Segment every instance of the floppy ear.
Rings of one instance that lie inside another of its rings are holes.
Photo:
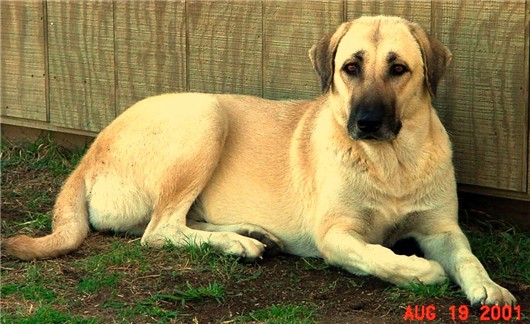
[[[316,45],[312,46],[308,53],[314,69],[318,74],[321,80],[323,93],[327,92],[331,87],[333,78],[334,66],[334,60],[338,45],[340,41],[349,28],[350,23],[344,23],[339,26],[335,33],[327,35],[320,39]]]
[[[412,34],[416,39],[420,47],[424,63],[424,67],[425,83],[429,92],[433,98],[435,97],[438,84],[446,69],[449,65],[452,59],[452,54],[449,49],[436,39],[427,35],[420,27],[415,24],[410,23],[410,29]]]

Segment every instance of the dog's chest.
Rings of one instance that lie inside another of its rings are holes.
[[[412,215],[430,208],[429,204],[433,191],[432,175],[406,170],[397,164],[393,170],[382,170],[369,172],[360,170],[345,184],[349,194],[343,193],[344,197],[349,196],[347,204],[351,205],[354,217],[360,219],[358,232],[365,236],[365,241],[381,244],[389,239],[389,236],[399,236],[410,230],[413,226],[410,220]]]

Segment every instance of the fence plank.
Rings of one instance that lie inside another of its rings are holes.
[[[185,5],[183,0],[159,1],[154,0],[142,1],[118,0],[115,4],[115,12],[117,88],[116,98],[118,111],[121,112],[135,102],[148,96],[168,92],[180,92],[186,90],[186,50]]]
[[[400,16],[418,24],[426,31],[430,33],[431,17],[431,1],[419,0],[407,0],[403,1],[387,0],[378,1],[368,0],[349,0],[346,2],[347,10],[347,19],[350,20],[354,19],[362,15],[393,15]]]
[[[53,125],[82,130],[99,131],[115,118],[115,97],[113,19],[113,2],[103,0],[99,1],[47,1],[48,20],[50,107],[50,121]]]
[[[524,191],[526,187],[526,167],[525,163],[527,127],[528,120],[522,117],[527,116],[528,96],[524,94],[528,86],[525,74],[525,35],[529,31],[525,26],[525,5],[520,1],[483,1],[471,2],[433,1],[434,10],[433,25],[436,32],[453,53],[453,61],[439,92],[440,113],[453,138],[458,180],[463,183],[516,191]]]
[[[0,1],[1,21],[1,37],[0,42],[1,64],[1,115],[43,121],[47,120],[46,100],[45,65],[44,18],[43,5],[41,1],[26,2],[16,1]]]
[[[189,65],[189,91],[196,91],[222,93],[241,93],[262,96],[262,7],[261,2],[249,0],[247,1],[191,1],[187,2],[188,47],[189,51],[188,61]]]
[[[343,0],[327,1],[312,0],[291,2],[281,1],[264,1],[264,23],[264,51],[263,55],[264,77],[264,94],[265,98],[283,99],[315,98],[321,91],[320,82],[314,70],[308,57],[308,51],[323,35],[333,32],[342,21],[343,15]]]

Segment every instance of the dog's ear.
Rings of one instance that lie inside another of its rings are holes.
[[[424,67],[425,83],[429,92],[433,98],[435,97],[438,84],[446,69],[449,65],[452,59],[452,54],[448,48],[435,38],[427,35],[417,24],[410,23],[410,29],[412,34],[416,39],[420,47],[424,63]]]
[[[329,91],[332,85],[334,69],[334,62],[335,56],[339,42],[347,31],[351,23],[342,23],[335,32],[327,35],[320,39],[316,45],[312,46],[308,53],[314,69],[318,74],[321,80],[322,88],[323,93]]]

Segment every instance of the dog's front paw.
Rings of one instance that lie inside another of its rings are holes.
[[[396,256],[393,260],[389,258],[381,270],[384,270],[375,273],[378,277],[391,282],[399,286],[408,286],[413,283],[430,284],[436,284],[443,283],[447,277],[445,272],[441,265],[437,261],[429,260],[415,256]]]
[[[513,305],[517,302],[515,298],[508,290],[489,279],[476,283],[470,286],[465,292],[468,299],[473,306],[484,305]]]
[[[439,284],[445,282],[447,278],[447,276],[443,268],[438,262],[431,260],[427,260],[429,264],[430,269],[424,273],[421,277],[417,278],[421,283],[426,284]]]

